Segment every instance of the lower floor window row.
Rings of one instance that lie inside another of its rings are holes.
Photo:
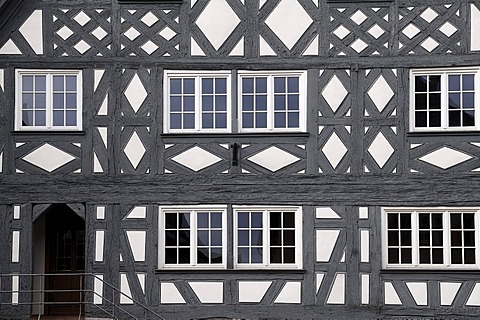
[[[233,206],[233,233],[229,234],[227,226],[227,212],[226,207],[218,206],[200,206],[198,207],[161,207],[160,212],[160,246],[162,250],[159,263],[161,268],[226,268],[228,255],[227,248],[229,241],[233,241],[233,268],[301,268],[301,209],[297,207],[267,207]]]
[[[478,243],[479,225],[479,208],[418,208],[414,209],[402,208],[388,208],[383,211],[383,234],[384,268],[409,268],[413,267],[422,268],[462,268],[477,269],[479,265]]]

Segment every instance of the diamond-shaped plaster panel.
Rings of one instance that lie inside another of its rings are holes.
[[[210,0],[210,1],[197,20],[196,23],[211,43],[216,50],[218,50],[235,28],[239,24],[240,20],[225,0]]]
[[[471,159],[473,157],[462,152],[452,149],[448,147],[442,147],[442,148],[424,156],[418,159],[425,162],[426,162],[443,169],[447,169],[461,163]]]
[[[291,0],[287,1],[280,1],[276,8],[274,10],[267,18],[265,22],[270,29],[276,34],[289,49],[291,49],[310,25],[312,21],[311,17],[306,12],[300,4],[295,0]]]
[[[322,151],[334,169],[336,168],[347,152],[348,150],[342,141],[334,131],[328,140],[323,147]]]
[[[283,168],[300,160],[301,159],[291,154],[276,147],[271,147],[258,153],[246,159],[257,164],[273,172],[275,172]]]
[[[212,165],[221,161],[221,158],[197,146],[196,146],[176,156],[171,158],[174,161],[184,166],[189,168],[194,171],[197,172]]]
[[[22,158],[26,161],[48,172],[51,172],[70,162],[75,159],[75,157],[47,143],[41,146]]]
[[[136,132],[134,131],[130,139],[126,145],[124,149],[124,152],[128,159],[131,163],[134,168],[136,169],[137,167],[144,155],[146,150],[141,140]]]
[[[348,93],[348,92],[335,74],[332,78],[322,91],[322,95],[334,113],[335,113],[341,104],[344,100]]]
[[[145,89],[140,79],[136,73],[135,75],[125,91],[124,94],[127,99],[132,107],[135,113],[137,113],[137,112],[147,97],[148,94]]]
[[[382,133],[380,131],[368,149],[368,151],[374,159],[381,169],[390,158],[394,152],[394,149]]]
[[[380,76],[374,83],[368,91],[367,93],[379,111],[382,112],[385,107],[392,98],[394,94],[393,90],[390,87],[386,81],[383,76]]]

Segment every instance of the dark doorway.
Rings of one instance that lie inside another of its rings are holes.
[[[57,316],[78,315],[82,310],[83,293],[82,293],[84,278],[80,273],[84,273],[85,267],[85,221],[80,217],[66,205],[52,205],[46,213],[45,220],[45,270],[47,274],[45,281],[45,315]]]

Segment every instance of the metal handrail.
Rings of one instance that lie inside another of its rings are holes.
[[[74,304],[79,306],[86,305],[90,305],[94,306],[109,316],[115,319],[119,319],[115,315],[115,308],[136,320],[139,319],[117,304],[115,300],[115,293],[125,296],[135,304],[141,307],[144,311],[144,318],[149,319],[146,314],[155,316],[158,319],[163,320],[165,319],[145,305],[124,293],[120,290],[96,275],[92,273],[54,273],[50,274],[16,273],[11,273],[9,274],[0,274],[0,279],[17,276],[20,283],[20,277],[40,277],[44,280],[45,277],[60,276],[80,276],[80,290],[74,290],[65,289],[55,290],[44,290],[44,281],[40,283],[41,288],[38,290],[11,290],[0,290],[0,296],[7,293],[20,295],[20,293],[51,293],[74,292],[78,292],[80,295],[78,302],[65,301],[55,302],[45,302],[43,298],[41,302],[33,302],[33,298],[31,302],[24,302],[8,303],[8,305],[39,305],[43,306],[48,305],[70,305]],[[112,299],[111,301],[102,295],[99,294],[92,289],[90,290],[84,289],[83,284],[87,277],[92,277],[94,281],[97,280],[101,281],[102,285],[112,289]],[[85,293],[92,293],[94,297],[97,296],[101,298],[103,303],[112,308],[112,312],[110,312],[100,305],[93,302],[86,301],[84,298]],[[81,306],[80,309],[78,319],[81,319],[82,311]],[[5,304],[0,298],[0,306]],[[40,313],[37,318],[40,319],[42,314]]]

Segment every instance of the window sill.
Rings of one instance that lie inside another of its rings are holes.
[[[429,131],[409,132],[407,133],[407,137],[417,137],[448,136],[472,136],[476,135],[476,136],[480,135],[480,131],[476,130],[472,130],[470,131]]]
[[[26,136],[31,135],[40,136],[44,135],[45,136],[54,136],[58,135],[63,136],[67,135],[72,136],[80,136],[85,135],[85,131],[80,130],[76,131],[66,130],[56,130],[58,131],[50,130],[39,130],[35,131],[33,130],[31,131],[12,131],[11,134],[15,136]]]
[[[307,270],[303,269],[159,269],[155,270],[155,274],[287,274],[305,274]]]

